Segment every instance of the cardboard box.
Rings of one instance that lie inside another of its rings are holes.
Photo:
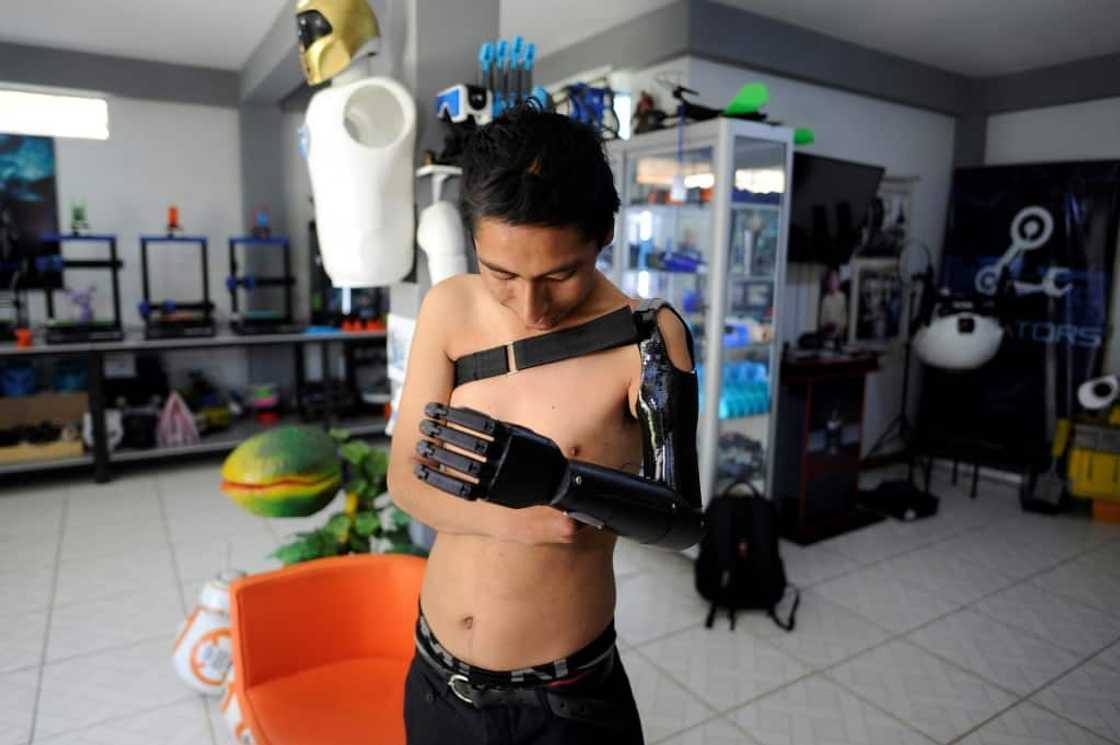
[[[59,425],[79,422],[88,409],[88,395],[84,392],[70,392],[68,393],[44,393],[31,396],[17,397],[0,397],[0,428],[7,428],[12,426],[37,424],[45,420]]]
[[[71,393],[46,393],[23,397],[0,397],[0,428],[38,424],[44,421],[49,421],[57,425],[76,424],[80,427],[82,418],[88,409],[88,395],[83,392]],[[82,441],[57,441],[52,443],[34,444],[23,442],[11,447],[0,447],[0,463],[12,463],[55,460],[79,457],[83,452]]]

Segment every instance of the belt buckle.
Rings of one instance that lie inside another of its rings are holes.
[[[459,674],[452,674],[448,680],[448,685],[457,698],[470,705],[474,706],[473,700],[458,688],[456,684],[460,683],[465,686],[469,686],[469,680],[465,675]]]

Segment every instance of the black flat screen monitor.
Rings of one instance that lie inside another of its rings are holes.
[[[804,153],[794,153],[794,159],[788,251],[788,261],[804,263],[820,263],[832,266],[847,263],[859,243],[869,207],[875,197],[885,169],[877,166]]]

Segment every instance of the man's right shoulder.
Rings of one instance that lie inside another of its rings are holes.
[[[458,320],[464,320],[474,315],[474,311],[478,304],[479,294],[482,290],[479,276],[472,274],[459,274],[444,280],[430,288],[423,299],[421,314],[430,315],[441,319],[452,318]]]

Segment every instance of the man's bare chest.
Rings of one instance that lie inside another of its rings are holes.
[[[638,425],[629,412],[629,391],[640,365],[636,347],[628,346],[469,383],[453,390],[450,405],[475,408],[499,419],[527,427],[554,440],[568,456],[613,467],[636,466],[636,453],[640,445]]]

